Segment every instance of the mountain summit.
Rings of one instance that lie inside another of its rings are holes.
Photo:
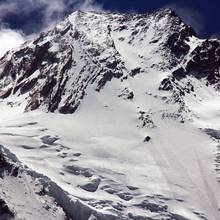
[[[196,220],[203,219],[216,220],[220,219],[219,205],[220,201],[220,155],[219,147],[220,135],[219,102],[220,79],[220,40],[198,39],[192,27],[186,25],[176,13],[169,9],[162,9],[152,14],[129,14],[88,12],[76,11],[49,31],[15,49],[8,52],[0,59],[0,137],[1,141],[0,152],[0,219],[34,219],[111,220]]]
[[[23,95],[29,96],[26,99],[27,103],[26,110],[33,110],[40,107],[51,112],[72,113],[76,111],[91,85],[97,92],[104,88],[107,82],[115,78],[124,81],[141,72],[147,72],[150,68],[161,69],[171,69],[179,64],[190,51],[190,38],[194,35],[194,31],[183,23],[179,17],[171,10],[165,9],[150,15],[128,14],[111,14],[77,11],[68,17],[53,29],[47,33],[42,33],[38,38],[31,42],[25,44],[18,50],[8,52],[0,61],[2,88],[1,97],[6,98],[12,95],[20,96]]]

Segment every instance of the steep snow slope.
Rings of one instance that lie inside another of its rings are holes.
[[[219,114],[218,71],[219,63],[218,59],[219,41],[206,41],[197,39],[192,29],[184,24],[173,11],[166,9],[150,15],[111,14],[88,12],[75,12],[48,33],[43,34],[35,41],[24,44],[19,50],[9,52],[0,60],[1,74],[0,135],[2,144],[17,156],[21,162],[44,181],[49,179],[49,185],[57,184],[54,190],[49,194],[48,203],[53,204],[53,198],[58,204],[56,215],[59,220],[67,218],[79,220],[94,219],[178,219],[204,219],[219,220],[220,193],[218,179],[219,165],[219,150],[218,143],[220,138],[218,118]],[[13,199],[9,200],[3,197],[6,204],[19,211]],[[35,217],[37,211],[28,206],[26,207]],[[214,63],[206,62],[212,60],[214,53]],[[8,175],[9,184],[12,177]],[[3,187],[1,195],[7,188]],[[30,218],[21,214],[23,218]],[[48,217],[46,212],[44,219]]]
[[[1,174],[0,182],[1,190],[0,195],[1,199],[0,214],[0,219],[45,219],[65,219],[66,216],[61,207],[58,206],[54,199],[49,196],[46,192],[42,186],[42,183],[40,183],[40,178],[38,179],[32,175],[28,174],[20,164],[16,157],[7,150],[1,146],[0,149],[1,153],[0,156],[0,176]]]
[[[151,15],[100,14],[94,13],[75,12],[58,25],[53,29],[47,33],[43,34],[34,41],[26,44],[19,50],[9,52],[1,59],[0,64],[2,83],[2,90],[1,97],[5,98],[11,95],[27,95],[31,96],[27,100],[26,110],[32,110],[36,109],[40,106],[49,111],[53,112],[57,110],[62,113],[73,113],[77,108],[87,92],[87,87],[92,84],[96,91],[100,91],[105,85],[109,81],[114,78],[126,79],[128,75],[134,75],[140,72],[145,72],[152,67],[165,69],[173,65],[177,60],[175,53],[175,34],[179,34],[177,42],[183,41],[178,56],[187,53],[189,46],[185,43],[193,33],[192,29],[182,23],[180,19],[172,11],[164,10]],[[181,40],[181,34],[184,34],[184,40]]]

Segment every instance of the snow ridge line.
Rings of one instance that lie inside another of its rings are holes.
[[[62,207],[68,219],[77,220],[85,220],[89,219],[93,216],[95,216],[100,217],[97,219],[104,220],[109,220],[116,219],[116,216],[113,216],[107,213],[104,215],[100,213],[96,210],[89,206],[85,204],[81,201],[76,198],[71,198],[69,194],[65,191],[49,178],[46,176],[42,174],[38,173],[24,165],[20,162],[16,156],[16,155],[11,152],[6,148],[4,146],[0,145],[0,155],[4,155],[2,156],[11,164],[18,166],[21,171],[25,172],[33,178],[33,180],[36,180],[40,182],[45,190],[48,196],[54,198],[57,204]]]

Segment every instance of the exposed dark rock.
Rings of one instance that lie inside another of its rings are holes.
[[[116,68],[119,62],[116,60],[112,61],[114,62],[107,62],[106,65],[107,68],[114,69]]]
[[[184,78],[186,73],[185,71],[182,67],[176,70],[172,73],[175,78],[179,80],[180,79]]]
[[[35,110],[39,108],[41,103],[40,102],[38,98],[38,94],[36,92],[32,94],[31,95],[31,100],[27,105],[25,109],[25,111],[27,111],[31,110],[31,111]]]
[[[8,166],[8,164],[4,156],[2,155],[4,154],[0,154],[0,168]]]
[[[3,85],[8,86],[7,89],[2,88],[0,95],[0,98],[8,98],[12,93],[17,95],[28,93],[29,97],[25,111],[34,110],[42,106],[48,111],[53,112],[57,110],[61,113],[68,114],[74,113],[79,106],[81,101],[86,93],[85,91],[89,83],[97,83],[97,91],[100,91],[108,81],[111,81],[114,77],[119,78],[123,75],[121,66],[122,66],[118,53],[115,49],[113,44],[112,49],[115,54],[104,59],[105,65],[101,68],[101,60],[100,55],[104,48],[97,48],[95,44],[92,46],[90,42],[81,38],[82,34],[78,31],[72,29],[72,24],[67,22],[67,26],[60,29],[56,27],[47,33],[43,33],[32,43],[36,45],[34,48],[25,46],[12,54],[11,58],[7,61],[6,56],[0,60],[0,66],[4,67],[0,76]],[[72,39],[68,39],[67,33],[73,34],[72,36],[75,41],[79,41],[82,43],[83,47],[81,58],[86,65],[78,72],[70,72],[71,68],[76,65],[73,55],[73,50]],[[76,80],[67,88],[66,86],[73,75],[77,75]],[[45,38],[49,36],[54,39],[45,43]],[[34,78],[29,80],[27,78],[31,76],[35,72]],[[57,44],[57,48],[51,49],[53,44]],[[62,101],[64,95],[68,96],[65,101]],[[97,56],[97,59],[90,59]],[[100,69],[99,73],[96,69]]]
[[[172,54],[173,53],[179,58],[184,55],[185,55],[189,52],[190,48],[190,46],[185,42],[186,40],[190,35],[187,34],[187,30],[183,30],[179,33],[175,33],[170,36],[167,42],[167,46],[169,46],[171,50]]]
[[[136,205],[144,209],[149,210],[152,212],[157,212],[155,213],[167,211],[168,207],[167,205],[162,204],[158,203],[145,200],[146,201],[144,201],[140,204]]]
[[[34,51],[33,55],[33,59],[28,67],[25,72],[25,77],[29,77],[31,75],[39,68],[45,57],[47,52],[51,45],[50,46],[50,42],[46,42],[46,43],[40,46],[37,45]]]
[[[30,91],[35,85],[37,83],[37,79],[32,79],[32,80],[25,82],[27,83],[22,84],[21,88],[20,89],[20,93],[23,94]]]
[[[190,220],[190,219],[182,216],[178,214],[173,214],[173,218],[176,220]],[[203,219],[205,219],[204,217]]]
[[[141,125],[142,129],[144,127],[154,128],[156,127],[150,115],[150,114],[147,113],[143,111],[139,111],[139,117],[137,118],[141,121]]]
[[[43,143],[43,144],[50,145],[55,145],[55,142],[60,139],[58,137],[44,136],[42,137],[41,138],[41,139]]]
[[[144,140],[144,142],[148,142],[152,139],[151,138],[150,136],[146,136]]]
[[[0,178],[2,178],[6,175],[10,175],[16,177],[18,176],[18,167],[16,167],[16,166],[12,164],[7,161],[2,153],[0,153]]]
[[[170,91],[173,89],[173,84],[171,78],[165,78],[161,83],[159,89],[159,90]]]
[[[88,178],[93,176],[93,171],[88,168],[79,167],[79,166],[74,165],[72,166],[66,166],[65,169],[66,171],[72,174],[77,175],[81,175]]]
[[[218,52],[220,48],[220,42],[218,41],[208,40],[210,41],[206,41],[200,46],[199,46],[194,50],[193,55],[193,59],[188,64],[186,68],[186,70],[191,72],[192,74],[196,74],[196,77],[201,78],[208,76],[210,77],[210,76],[215,74],[219,74],[220,58],[218,54]],[[193,64],[194,61],[194,66]]]
[[[141,72],[141,68],[140,67],[136,67],[138,68],[133,69],[130,74],[132,76],[134,76],[140,73]]]
[[[218,140],[220,140],[220,131],[218,130],[207,128],[208,129],[204,129],[205,133],[206,133],[212,137]]]
[[[109,69],[105,70],[103,70],[102,77],[98,82],[97,85],[96,91],[100,91],[105,85],[107,82],[112,80],[112,78],[120,78],[123,74],[123,73],[116,70],[113,71]]]
[[[132,191],[138,190],[140,188],[133,186],[127,186],[128,189]]]
[[[1,91],[0,96],[3,100],[4,99],[10,96],[11,92],[12,92],[12,88],[9,88],[9,89],[5,91]]]
[[[47,82],[46,83],[43,87],[40,93],[42,97],[43,96],[45,98],[49,96],[52,92],[53,89],[57,82],[57,80],[53,78],[48,78]]]
[[[212,84],[210,85],[215,85],[217,89],[220,89],[220,41],[218,40],[207,40],[198,45],[195,49],[191,55],[192,57],[186,64],[185,70],[181,67],[172,73],[174,77],[175,78],[179,80],[189,75],[193,76],[198,79],[203,79],[207,80],[207,85]]]
[[[175,66],[182,57],[188,53],[189,49],[189,37],[195,35],[192,28],[184,24],[180,18],[171,9],[164,9],[150,15],[148,14],[121,14],[116,18],[108,14],[110,20],[116,19],[118,23],[118,27],[113,27],[110,23],[106,28],[106,40],[101,44],[94,42],[81,30],[67,19],[65,21],[48,32],[42,34],[30,44],[25,44],[18,50],[11,53],[7,53],[4,57],[0,59],[0,66],[3,70],[0,75],[2,85],[0,96],[2,98],[6,98],[13,94],[19,95],[24,94],[28,94],[26,111],[34,110],[41,107],[46,111],[53,112],[57,111],[64,114],[70,114],[75,112],[80,105],[83,99],[86,94],[87,88],[90,84],[95,84],[94,88],[99,92],[110,81],[114,78],[121,78],[126,79],[127,72],[125,64],[121,59],[121,55],[117,50],[114,40],[111,35],[113,28],[122,31],[128,29],[130,21],[135,22],[128,39],[120,39],[133,43],[136,37],[143,35],[140,39],[140,42],[149,28],[150,23],[148,19],[151,15],[155,22],[155,30],[157,34],[152,39],[151,43],[160,43],[158,50],[163,51],[164,60],[170,61],[167,63],[164,61],[165,68],[162,64],[154,64],[158,68],[170,69]],[[87,26],[84,17],[85,13],[81,12],[76,15],[78,19],[77,25]],[[129,71],[132,77],[143,72],[141,66]],[[168,24],[164,25],[157,25],[157,21],[168,16]],[[127,94],[127,99],[133,100],[134,94],[132,91]],[[209,75],[209,81],[215,81],[216,77]],[[162,88],[168,90],[173,89],[167,85]],[[79,65],[78,58],[83,63],[76,69],[75,67]],[[179,77],[181,71],[177,71],[174,75]],[[220,54],[218,49],[215,54]],[[160,41],[166,39],[166,43]],[[108,54],[104,53],[108,50]]]
[[[89,192],[95,192],[98,188],[101,181],[100,178],[97,178],[91,177],[90,180],[91,181],[83,185],[80,185],[80,189],[81,188]]]
[[[129,201],[133,199],[133,197],[130,193],[124,192],[120,192],[116,194],[122,199],[126,201]]]
[[[73,156],[80,157],[81,155],[81,153],[77,153],[73,154]]]
[[[189,52],[190,48],[189,44],[188,46],[189,38],[192,36],[196,36],[196,32],[193,29],[193,28],[187,25],[183,24],[183,22],[181,18],[176,14],[176,12],[171,9],[165,9],[158,15],[162,16],[162,14],[168,15],[170,16],[170,20],[173,25],[172,27],[174,31],[168,38],[167,42],[164,44],[169,48],[170,48],[172,54],[178,59],[182,58]]]
[[[10,210],[8,206],[5,202],[5,201],[0,198],[0,219],[3,220],[9,220],[14,218],[14,213]]]
[[[72,107],[71,104],[67,104],[67,105],[60,107],[59,112],[63,114],[70,114],[74,113],[77,109],[78,105]]]
[[[133,100],[134,96],[134,92],[129,89],[130,88],[126,88],[124,89],[123,89],[121,93],[118,97],[121,97],[126,100]]]

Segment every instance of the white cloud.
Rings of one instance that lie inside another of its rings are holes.
[[[57,22],[63,19],[65,13],[71,9],[74,11],[76,10],[93,11],[99,11],[103,10],[101,6],[96,4],[93,0],[33,0],[7,0],[3,1],[0,1],[0,58],[6,52],[11,49],[20,45],[28,38],[31,36],[26,36],[22,30],[16,30],[10,29],[10,26],[4,23],[5,18],[13,14],[26,17],[30,17],[30,18],[27,22],[26,30],[28,30],[36,35],[39,32],[44,31],[53,26]],[[38,10],[43,10],[42,16],[42,22],[41,26],[37,30],[36,24],[31,20],[31,12]]]
[[[78,9],[87,11],[90,10],[94,10],[98,11],[103,10],[101,6],[97,4],[96,4],[94,0],[12,0],[14,1],[8,0],[4,0],[6,1],[0,1],[0,21],[12,14],[17,14],[22,16],[29,17],[33,11],[39,10],[43,10],[42,17],[43,22],[42,26],[42,30],[43,29],[49,26],[55,22],[61,19],[62,19],[66,12],[70,10],[71,7],[73,11],[74,10],[78,10]]]
[[[24,43],[25,39],[25,38],[22,33],[18,32],[19,31],[14,31],[10,29],[4,29],[4,28],[0,30],[0,57],[2,57],[7,51]]]
[[[42,16],[43,22],[43,27],[50,25],[51,22],[62,17],[65,10],[67,10],[70,0],[69,1],[63,0],[16,0],[10,1],[12,0],[5,0],[7,1],[0,2],[0,19],[3,20],[8,16],[12,14],[19,15],[27,17],[30,17],[30,21],[33,11],[40,10],[38,11],[43,10]]]

